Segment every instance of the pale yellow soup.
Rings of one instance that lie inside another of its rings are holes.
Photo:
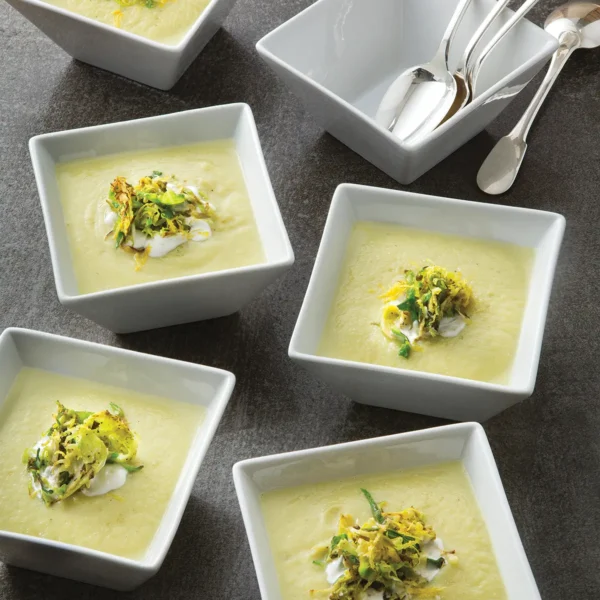
[[[55,168],[73,264],[79,292],[83,294],[179,277],[218,271],[265,262],[265,255],[233,140],[220,140],[214,142],[126,153],[60,163]],[[143,267],[136,271],[132,254],[115,248],[113,237],[105,239],[111,228],[105,224],[106,202],[111,182],[118,176],[124,176],[130,184],[136,185],[141,177],[149,175],[156,169],[166,176],[175,175],[179,181],[196,186],[207,194],[217,213],[211,238],[204,242],[188,242],[160,258],[148,258]]]
[[[34,369],[25,368],[19,373],[0,411],[0,529],[80,546],[133,559],[141,559],[148,549],[163,517],[198,428],[206,415],[203,407],[184,403]],[[58,399],[68,408],[95,412],[107,409],[111,401],[123,408],[131,427],[139,435],[139,448],[136,463],[144,465],[142,470],[128,475],[125,485],[112,493],[103,496],[87,497],[79,493],[49,507],[36,497],[28,496],[28,474],[22,460],[25,449],[34,445],[50,427]]]
[[[527,296],[534,249],[505,243],[461,237],[373,222],[360,222],[355,225],[348,242],[345,263],[341,271],[339,286],[327,319],[318,350],[319,355],[335,358],[503,384],[508,383],[518,343]],[[469,325],[456,338],[437,338],[418,342],[421,352],[413,351],[408,359],[398,356],[398,344],[385,337],[378,326],[383,302],[380,297],[407,269],[415,271],[432,264],[454,271],[459,270],[472,287],[476,301]]]
[[[158,0],[154,0],[154,6],[150,9],[144,4],[135,4],[131,6],[122,6],[115,0],[44,0],[48,3],[80,15],[123,30],[166,45],[177,45],[185,36],[209,4],[211,0],[168,0],[162,3]]]
[[[386,509],[392,511],[401,510],[412,506],[424,512],[427,524],[431,525],[447,550],[455,550],[458,557],[458,564],[444,567],[431,583],[443,587],[442,600],[503,600],[507,598],[487,529],[463,465],[458,461],[423,468],[358,477],[279,490],[263,494],[262,509],[278,576],[283,600],[326,599],[328,585],[323,568],[313,564],[312,550],[319,545],[327,545],[337,533],[339,518],[342,514],[350,514],[364,524],[371,516],[370,509],[359,488],[367,488],[377,502],[387,501]],[[312,596],[309,590],[321,590]]]

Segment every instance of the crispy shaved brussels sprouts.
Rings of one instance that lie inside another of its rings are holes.
[[[446,557],[455,553],[442,551],[435,544],[436,534],[432,527],[426,523],[424,515],[413,507],[397,512],[387,512],[383,503],[377,503],[366,489],[361,491],[369,504],[373,517],[361,525],[349,515],[341,515],[337,534],[333,536],[329,544],[319,549],[321,556],[312,562],[318,567],[327,569],[328,578],[334,573],[334,580],[329,580],[331,587],[322,591],[312,590],[313,595],[324,591],[330,600],[366,600],[372,595],[390,600],[408,600],[439,597],[443,589],[430,583],[431,577],[447,564]]]
[[[29,486],[31,497],[37,496],[48,505],[64,500],[84,488],[88,487],[96,475],[109,463],[118,463],[131,472],[143,468],[130,463],[136,458],[138,443],[136,435],[129,427],[123,412],[118,406],[111,404],[111,410],[96,413],[70,410],[57,401],[57,408],[52,425],[42,438],[32,447],[25,451],[23,459],[30,477]]]
[[[468,322],[475,303],[472,289],[459,272],[452,272],[438,266],[427,266],[416,272],[409,270],[405,271],[404,276],[381,296],[384,302],[379,325],[383,334],[391,340],[397,343],[399,356],[409,358],[412,350],[417,348],[415,342],[440,336],[450,337],[463,328]]]

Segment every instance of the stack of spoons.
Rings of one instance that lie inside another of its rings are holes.
[[[511,0],[498,0],[468,43],[456,72],[450,69],[448,62],[452,41],[472,0],[460,0],[445,32],[438,50],[430,62],[407,69],[393,82],[383,97],[375,118],[378,124],[387,129],[406,143],[413,143],[424,138],[442,123],[450,119],[462,110],[475,95],[477,79],[483,63],[495,47],[536,4],[540,0],[525,0],[519,10],[513,14],[479,53],[476,52],[487,32]]]
[[[526,139],[532,124],[549,92],[572,53],[579,48],[591,49],[600,46],[600,4],[585,2],[572,2],[556,9],[547,18],[544,26],[546,31],[558,39],[560,44],[553,57],[546,75],[524,114],[510,133],[499,140],[479,170],[477,182],[481,190],[492,195],[504,193],[512,186],[520,169],[527,147]]]

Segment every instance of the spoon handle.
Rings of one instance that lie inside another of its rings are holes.
[[[438,51],[437,55],[442,55],[447,67],[448,61],[450,49],[452,42],[465,13],[472,0],[460,0],[443,35]]]
[[[580,45],[580,38],[576,33],[569,31],[562,34],[559,39],[560,45],[554,54],[549,68],[540,86],[526,110],[511,132],[498,141],[481,166],[477,175],[477,183],[480,189],[486,193],[493,195],[504,193],[512,186],[520,169],[527,148],[526,139],[532,124],[549,92],[570,56]]]
[[[540,86],[523,115],[509,135],[512,138],[520,138],[524,142],[526,139],[533,122],[548,94],[570,56],[576,50],[580,44],[579,36],[575,32],[568,31],[561,35],[559,39],[560,45],[553,55],[549,68]]]
[[[510,4],[511,0],[497,0],[493,7],[479,27],[475,32],[466,47],[460,63],[456,71],[464,75],[467,73],[472,60],[473,54],[485,34],[491,25],[505,8]]]
[[[540,0],[526,0],[519,9],[503,26],[486,46],[481,53],[469,68],[467,73],[467,77],[473,98],[475,95],[475,89],[476,81],[483,63],[489,54],[495,47],[513,28]]]

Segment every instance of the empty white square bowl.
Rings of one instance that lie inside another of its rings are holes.
[[[8,564],[75,580],[120,590],[131,590],[152,577],[160,568],[175,535],[201,465],[234,388],[235,378],[232,373],[222,370],[139,353],[24,329],[6,329],[0,336],[0,405],[2,405],[19,371],[25,367],[41,369],[59,374],[132,390],[139,393],[162,396],[177,401],[205,406],[205,417],[198,429],[159,528],[145,556],[139,560],[128,559],[78,546],[0,530],[0,560]]]
[[[360,403],[457,420],[484,421],[531,395],[535,385],[549,299],[557,260],[565,228],[565,218],[558,214],[534,210],[479,203],[342,183],[335,192],[313,271],[289,347],[289,356],[312,373],[355,401]],[[345,260],[348,237],[357,221],[376,221],[448,234],[506,242],[536,249],[520,335],[509,383],[505,385],[318,356],[317,350],[339,283],[340,274]]]
[[[151,40],[105,24],[39,0],[8,0],[9,4],[15,8],[73,58],[162,90],[168,90],[174,85],[220,27],[237,0],[211,0],[205,9],[178,44],[168,45]]]
[[[498,45],[483,65],[478,82],[475,100],[458,115],[421,140],[408,144],[375,123],[374,116],[386,90],[399,74],[409,67],[427,62],[433,58],[458,0],[324,0],[320,0],[260,40],[256,46],[259,54],[301,100],[321,126],[360,155],[401,183],[411,183],[486,127],[542,67],[557,47],[557,40],[530,22],[523,21]],[[450,54],[450,66],[455,69],[469,39],[494,4],[494,0],[479,0],[471,5],[465,16]],[[506,11],[487,35],[488,41],[512,12]]]
[[[292,265],[294,256],[267,171],[252,112],[246,104],[231,104],[118,123],[41,135],[30,139],[30,150],[44,217],[59,301],[65,306],[117,333],[126,333],[224,316],[237,312]],[[56,163],[85,157],[89,158],[130,151],[191,144],[219,139],[234,139],[245,181],[266,258],[265,263],[85,294],[78,293],[55,171]]]
[[[467,473],[488,530],[497,562],[509,600],[539,600],[540,596],[517,531],[487,438],[481,426],[475,423],[465,423],[360,441],[246,460],[234,465],[233,476],[263,600],[278,600],[282,597],[261,506],[261,494],[277,489],[413,468],[453,461],[461,461]]]

